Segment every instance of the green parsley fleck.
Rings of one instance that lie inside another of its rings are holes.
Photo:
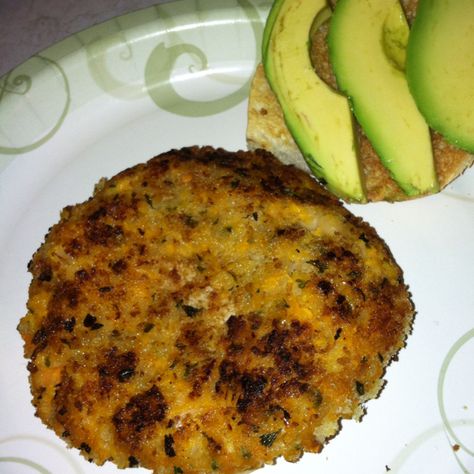
[[[279,433],[280,433],[280,429],[278,431],[267,433],[260,436],[260,442],[263,446],[267,447],[271,447],[276,439]]]

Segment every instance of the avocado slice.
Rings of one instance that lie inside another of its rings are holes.
[[[405,71],[406,57],[406,51],[410,32],[405,17],[396,4],[394,7],[390,9],[386,18],[383,24],[382,35],[382,44],[384,49],[384,53],[394,66],[396,68],[403,72]]]
[[[407,51],[407,76],[410,89],[419,108],[429,125],[456,146],[474,154],[474,0],[420,0],[415,21],[412,28]]]
[[[350,98],[354,114],[383,163],[402,190],[409,196],[435,192],[439,190],[433,155],[429,127],[420,113],[410,92],[403,69],[404,64],[403,45],[409,33],[408,25],[400,4],[398,0],[339,0],[332,15],[328,40],[330,58],[339,88]]]
[[[281,7],[285,0],[274,0],[274,1],[267,17],[263,33],[262,40],[262,56],[264,59],[267,55],[268,47],[270,40],[271,35],[276,19],[280,11]]]
[[[346,97],[335,91],[317,76],[311,64],[309,49],[310,33],[314,27],[313,23],[325,21],[330,13],[325,0],[276,0],[270,12],[262,47],[263,63],[267,79],[279,102],[288,128],[295,140],[314,175],[324,181],[329,189],[337,195],[349,201],[365,202],[366,198],[363,186],[354,132],[353,121],[349,103]]]

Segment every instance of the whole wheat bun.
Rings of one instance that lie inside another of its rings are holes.
[[[285,124],[282,111],[278,102],[266,79],[262,65],[258,64],[251,86],[248,107],[248,118],[246,138],[248,147],[252,150],[262,148],[271,152],[285,163],[292,164],[306,171],[310,171],[299,149]],[[359,153],[368,201],[400,201],[410,199],[399,187],[382,164],[378,156],[359,124],[355,123],[359,149]],[[441,190],[474,163],[474,156],[463,150],[457,148],[448,142],[437,132],[431,131],[434,158],[439,184]],[[335,77],[330,64],[327,43],[327,36],[329,29],[329,20],[313,35],[311,54],[316,73],[330,86],[337,90]],[[401,0],[410,24],[416,14],[417,0]]]

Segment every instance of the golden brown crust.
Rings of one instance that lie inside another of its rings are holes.
[[[285,163],[294,164],[303,170],[310,171],[285,124],[282,112],[277,100],[265,77],[263,67],[259,64],[252,82],[249,98],[248,110],[247,141],[249,149],[263,148],[273,153]],[[409,199],[391,177],[359,125],[355,123],[364,180],[369,201],[397,201]],[[435,164],[441,190],[473,164],[474,156],[450,144],[441,136],[437,132],[432,132],[432,140]],[[330,64],[327,44],[328,22],[314,33],[311,52],[313,64],[318,75],[333,88],[337,89],[336,81]],[[409,22],[413,21],[416,11],[417,0],[403,0],[403,5]]]
[[[165,473],[239,472],[273,462],[279,455],[295,462],[304,451],[318,452],[327,438],[338,432],[340,419],[361,416],[361,404],[379,393],[386,365],[403,345],[413,317],[412,305],[400,271],[389,251],[372,228],[348,212],[306,173],[284,165],[267,152],[227,152],[204,147],[171,151],[99,183],[91,200],[65,209],[28,266],[32,274],[27,313],[18,326],[24,340],[34,404],[38,417],[86,457],[100,464],[110,459],[121,467],[139,465]]]

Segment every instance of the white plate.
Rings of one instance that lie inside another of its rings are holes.
[[[110,176],[125,168],[169,149],[194,144],[210,144],[231,149],[245,148],[246,105],[249,82],[258,59],[264,21],[270,5],[270,0],[181,0],[120,17],[80,33],[43,52],[0,79],[0,470],[1,474],[43,473],[119,473],[110,463],[100,468],[88,463],[35,419],[28,387],[26,363],[22,356],[22,341],[15,328],[24,313],[30,276],[25,269],[29,260],[50,226],[58,220],[60,208],[86,199],[101,176]],[[350,209],[370,222],[390,246],[395,257],[404,270],[418,312],[413,332],[399,359],[387,372],[388,383],[379,398],[369,403],[362,423],[344,422],[342,432],[318,455],[305,455],[297,465],[281,461],[265,469],[272,473],[317,472],[326,474],[435,473],[474,472],[474,285],[474,170],[470,171],[439,195],[406,203],[354,205]]]

